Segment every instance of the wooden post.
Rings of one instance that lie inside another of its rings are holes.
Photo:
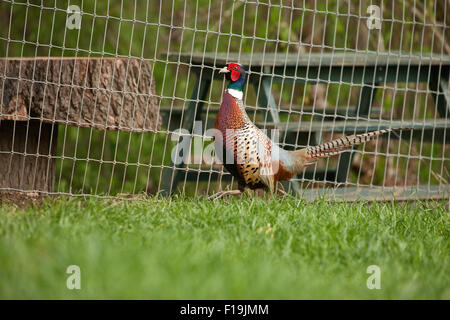
[[[57,125],[53,125],[33,120],[29,122],[16,121],[16,122],[8,120],[1,123],[0,128],[0,188],[9,188],[22,191],[32,191],[36,190],[52,192],[54,183],[56,164],[55,158],[57,145]]]
[[[22,191],[37,191],[52,192],[55,178],[57,130],[58,124],[103,130],[117,130],[131,132],[154,132],[160,129],[161,123],[151,70],[149,62],[132,58],[12,58],[0,59],[0,189],[10,189]]]

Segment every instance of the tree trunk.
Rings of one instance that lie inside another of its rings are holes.
[[[28,122],[18,121],[1,121],[0,126],[0,188],[10,188],[19,191],[37,191],[52,192],[54,183],[56,166],[55,156],[57,144],[57,125],[53,125],[33,120]]]
[[[134,58],[39,58],[0,58],[0,120],[16,120],[25,121],[31,119],[37,119],[49,123],[57,123],[72,126],[133,132],[146,132],[160,129],[161,121],[150,62]]]

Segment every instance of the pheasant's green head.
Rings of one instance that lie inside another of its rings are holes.
[[[219,70],[219,73],[225,73],[226,75],[226,79],[230,81],[229,86],[228,84],[228,89],[232,89],[237,90],[242,92],[243,91],[243,87],[245,83],[246,77],[246,72],[243,66],[239,64],[235,63],[229,63],[228,65],[223,68]]]

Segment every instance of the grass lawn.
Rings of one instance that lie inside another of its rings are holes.
[[[198,299],[278,299],[329,298],[333,299],[424,298],[450,299],[449,264],[449,202],[363,203],[344,204],[321,201],[310,203],[292,199],[234,199],[213,202],[198,198],[164,200],[156,198],[126,202],[92,198],[85,200],[60,198],[22,209],[9,205],[0,205],[0,298],[77,298]],[[66,284],[68,265],[78,265],[81,270],[81,290],[67,290]],[[369,265],[378,265],[381,270],[381,290],[369,290],[365,284],[369,275],[366,271]]]

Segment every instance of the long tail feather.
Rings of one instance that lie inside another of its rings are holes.
[[[409,130],[406,128],[398,128],[394,129],[384,129],[362,134],[347,136],[319,145],[315,146],[311,146],[306,148],[307,160],[313,160],[328,157],[335,155],[347,150],[353,146],[372,140],[381,135],[390,132],[401,130]]]

